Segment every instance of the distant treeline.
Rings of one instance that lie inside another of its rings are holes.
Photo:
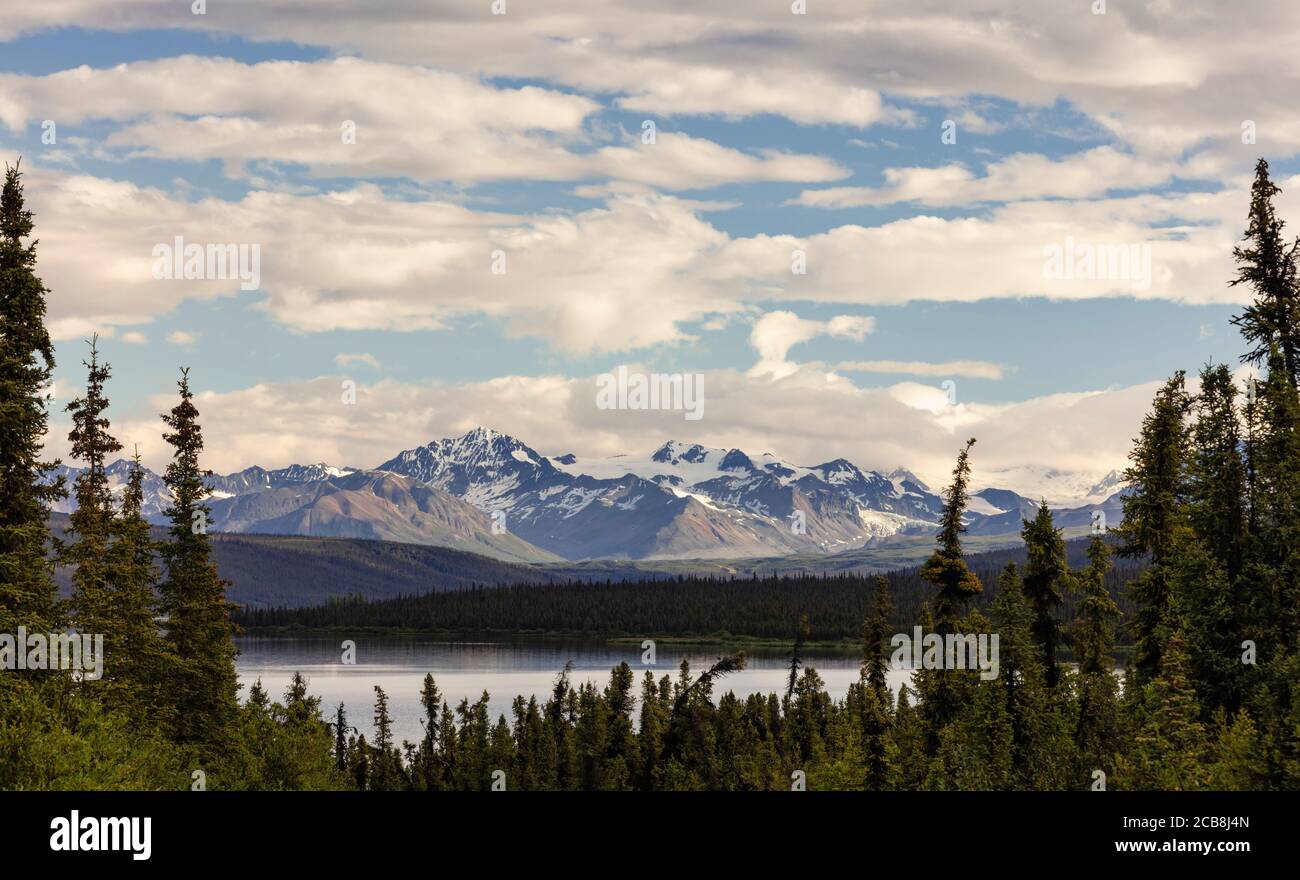
[[[684,576],[628,581],[578,582],[490,586],[370,601],[358,596],[311,607],[240,609],[235,620],[245,628],[274,627],[312,629],[386,628],[427,631],[585,632],[614,635],[716,635],[721,633],[764,639],[791,639],[799,620],[806,615],[812,640],[859,639],[872,596],[869,576],[856,574],[800,575],[724,579],[706,576]],[[919,566],[887,573],[895,603],[890,623],[901,630],[912,626],[935,596],[935,587],[921,578]],[[971,605],[986,610],[996,598],[998,574],[1011,562],[1025,564],[1024,547],[970,556],[970,567],[985,585]],[[1120,559],[1106,577],[1108,590],[1123,612],[1131,608],[1123,586],[1143,568],[1140,560]],[[1066,552],[1072,568],[1086,565],[1087,541],[1069,541]],[[1068,592],[1060,608],[1061,619],[1073,619],[1075,595]]]

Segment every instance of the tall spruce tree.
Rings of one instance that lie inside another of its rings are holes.
[[[1114,648],[1115,626],[1121,615],[1120,609],[1108,592],[1106,577],[1111,567],[1110,550],[1102,536],[1094,535],[1089,542],[1088,555],[1089,563],[1078,579],[1083,595],[1077,605],[1074,629],[1074,647],[1081,674],[1108,673],[1112,666],[1111,654]]]
[[[188,370],[182,370],[178,385],[180,399],[176,406],[162,417],[170,431],[163,436],[174,452],[163,479],[173,498],[165,513],[170,523],[169,540],[160,547],[165,573],[160,589],[162,610],[166,616],[167,637],[173,660],[168,692],[173,699],[175,739],[180,743],[198,745],[205,753],[219,755],[225,750],[238,709],[238,685],[234,662],[232,606],[225,598],[226,581],[221,580],[212,561],[207,526],[210,510],[203,501],[210,493],[199,458],[204,444],[188,379]]]
[[[152,527],[143,514],[145,471],[137,448],[134,453],[121,503],[121,509],[109,525],[113,540],[109,552],[110,577],[114,591],[116,624],[124,651],[114,662],[118,677],[125,687],[125,697],[133,717],[143,718],[161,727],[170,726],[169,703],[164,690],[170,660],[157,623],[158,602],[155,594],[158,578],[156,559],[157,545],[152,536]]]
[[[1175,584],[1177,551],[1188,538],[1186,510],[1186,473],[1188,454],[1188,438],[1185,421],[1191,403],[1185,389],[1185,373],[1179,370],[1156,394],[1152,411],[1144,419],[1140,434],[1129,456],[1131,463],[1122,476],[1131,488],[1123,499],[1124,522],[1116,531],[1121,541],[1117,554],[1123,557],[1150,559],[1147,568],[1130,583],[1130,594],[1138,606],[1130,624],[1134,639],[1134,669],[1140,682],[1150,681],[1159,672],[1161,651],[1171,632],[1170,597]]]
[[[1063,592],[1069,573],[1064,539],[1061,531],[1055,527],[1052,515],[1044,499],[1034,519],[1024,521],[1021,534],[1026,548],[1027,559],[1023,580],[1023,590],[1032,607],[1033,619],[1031,630],[1041,650],[1047,686],[1055,686],[1061,672],[1056,662],[1056,653],[1061,640],[1060,624],[1056,617],[1057,610],[1063,599]]]
[[[967,488],[970,474],[969,453],[976,441],[972,437],[960,453],[953,474],[953,482],[945,491],[946,498],[937,540],[940,547],[921,568],[921,577],[939,590],[933,605],[937,631],[942,634],[951,633],[956,621],[969,599],[982,591],[982,583],[964,561],[960,538],[965,529],[963,519],[968,502]]]
[[[72,428],[69,437],[72,458],[84,463],[84,468],[74,481],[73,494],[76,503],[67,532],[74,540],[57,542],[59,564],[72,567],[71,619],[75,627],[83,633],[104,635],[105,656],[112,659],[106,670],[108,685],[116,685],[114,671],[119,658],[125,659],[130,648],[123,643],[119,625],[118,601],[113,589],[112,564],[108,551],[115,510],[106,470],[107,456],[123,448],[110,432],[110,422],[105,414],[108,406],[104,385],[111,376],[110,364],[100,362],[96,336],[89,341],[89,360],[83,362],[88,372],[85,394],[71,401],[65,408],[72,418]]]
[[[893,765],[896,748],[890,735],[892,699],[888,686],[887,676],[890,666],[887,644],[890,616],[894,610],[888,578],[877,574],[873,577],[874,593],[872,611],[864,626],[863,660],[857,690],[857,712],[862,739],[863,760],[865,765],[864,786],[867,790],[884,790],[892,786],[897,773]]]
[[[1093,772],[1113,773],[1119,746],[1119,726],[1116,678],[1111,673],[1116,625],[1122,614],[1107,589],[1107,575],[1111,568],[1110,549],[1101,535],[1093,535],[1088,548],[1088,564],[1077,579],[1083,594],[1076,607],[1076,618],[1073,625],[1075,654],[1078,661],[1077,702],[1077,721],[1074,733],[1076,749],[1074,783],[1081,788],[1091,782]]]
[[[1282,191],[1270,180],[1268,164],[1262,157],[1257,163],[1244,245],[1233,248],[1238,269],[1232,285],[1247,284],[1254,292],[1254,302],[1232,320],[1251,347],[1242,357],[1243,362],[1258,364],[1266,362],[1273,347],[1280,353],[1284,370],[1294,386],[1300,378],[1300,293],[1297,275],[1297,250],[1300,246],[1300,239],[1288,243],[1283,236],[1284,223],[1276,214],[1272,198]]]
[[[1200,390],[1195,399],[1195,420],[1191,427],[1191,452],[1188,464],[1188,499],[1190,524],[1203,545],[1224,566],[1229,580],[1235,582],[1243,563],[1246,530],[1247,476],[1243,447],[1240,418],[1236,402],[1238,392],[1231,372],[1226,365],[1206,366],[1200,374]]]
[[[872,579],[874,589],[871,613],[864,626],[864,652],[861,673],[862,679],[875,693],[882,706],[889,707],[893,702],[888,688],[887,674],[891,666],[886,646],[889,633],[890,619],[894,608],[889,579],[882,575],[875,575]]]
[[[47,523],[49,505],[64,494],[62,480],[48,481],[43,477],[56,463],[43,460],[42,453],[48,417],[46,405],[54,362],[53,347],[45,323],[47,290],[36,273],[36,241],[28,241],[34,228],[31,212],[25,208],[19,167],[7,167],[0,201],[0,632],[15,633],[19,626],[48,633],[60,623],[56,589],[46,551],[49,538]]]
[[[1188,668],[1201,705],[1203,719],[1209,721],[1220,708],[1233,713],[1240,706],[1246,673],[1239,656],[1241,642],[1253,628],[1261,598],[1254,578],[1243,576],[1243,568],[1256,562],[1247,526],[1248,481],[1235,382],[1227,365],[1207,365],[1200,374],[1200,390],[1194,400],[1195,418],[1191,426],[1187,481],[1188,522],[1195,537],[1180,552],[1178,586],[1173,597],[1189,653]]]
[[[1266,532],[1260,540],[1270,595],[1264,600],[1270,640],[1281,650],[1286,650],[1300,633],[1300,482],[1296,476],[1300,471],[1300,392],[1286,377],[1279,352],[1275,350],[1270,359],[1270,370],[1258,391],[1262,433],[1256,449],[1258,503]]]

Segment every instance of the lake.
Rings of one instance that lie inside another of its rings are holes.
[[[239,637],[237,667],[245,699],[248,686],[259,679],[273,699],[280,700],[295,670],[308,677],[310,693],[321,698],[323,714],[331,720],[337,703],[344,702],[350,724],[371,737],[376,684],[387,692],[395,739],[418,742],[423,736],[419,695],[425,673],[433,674],[446,702],[454,709],[463,697],[473,702],[487,689],[492,722],[501,714],[511,721],[511,703],[516,695],[534,696],[544,704],[564,664],[572,660],[571,684],[593,681],[603,689],[612,668],[626,661],[634,671],[637,697],[645,669],[651,669],[657,679],[668,673],[675,681],[681,659],[688,658],[693,675],[704,671],[723,653],[720,648],[658,644],[654,666],[643,666],[640,645],[553,641],[453,641],[375,636],[356,638],[355,665],[342,663],[342,637]],[[788,650],[747,650],[747,667],[714,683],[714,699],[731,690],[741,697],[753,693],[784,693],[788,677]],[[842,698],[859,675],[859,659],[852,655],[807,651],[804,664],[815,667],[833,698]],[[890,687],[896,689],[909,673],[899,668],[890,672]]]

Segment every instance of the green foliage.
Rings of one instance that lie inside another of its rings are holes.
[[[233,626],[229,617],[233,606],[225,599],[225,585],[211,560],[207,531],[208,508],[203,502],[210,491],[203,479],[209,474],[199,466],[199,455],[204,446],[186,370],[182,370],[178,385],[180,400],[162,419],[171,432],[163,434],[174,453],[163,477],[173,499],[165,513],[170,521],[169,541],[160,548],[165,573],[159,589],[171,656],[167,692],[173,700],[171,715],[177,742],[196,745],[217,757],[232,738],[231,728],[237,713],[237,680],[234,663]]]
[[[122,712],[106,710],[89,687],[74,687],[66,681],[52,677],[37,687],[0,690],[0,790],[177,790],[189,787],[190,778],[181,750],[158,733],[142,728]]]
[[[1064,541],[1061,531],[1055,528],[1051,512],[1043,500],[1033,521],[1024,521],[1022,535],[1026,548],[1027,558],[1023,581],[1023,591],[1030,601],[1033,612],[1032,632],[1042,651],[1047,684],[1054,687],[1060,675],[1055,656],[1061,640],[1060,624],[1055,615],[1063,599],[1063,590],[1069,574]]]
[[[1185,374],[1179,370],[1156,395],[1152,412],[1145,417],[1140,434],[1130,455],[1131,466],[1123,473],[1132,490],[1123,498],[1124,520],[1117,532],[1121,540],[1117,553],[1125,557],[1147,557],[1151,565],[1129,585],[1131,594],[1139,607],[1130,625],[1135,644],[1135,671],[1141,681],[1149,681],[1159,671],[1162,647],[1171,633],[1170,598],[1174,588],[1176,551],[1188,537],[1185,472],[1188,454],[1188,438],[1184,421],[1191,403],[1185,389]]]
[[[976,441],[972,437],[960,453],[953,474],[953,482],[945,491],[945,507],[940,521],[939,546],[934,555],[921,567],[920,576],[937,588],[934,606],[938,633],[951,633],[954,621],[971,597],[982,591],[982,583],[967,566],[963,557],[960,536],[965,530],[963,519],[968,501],[967,488],[970,474],[969,453]]]
[[[35,241],[28,242],[33,230],[32,213],[25,208],[19,167],[7,167],[0,201],[0,632],[15,633],[20,625],[31,631],[49,632],[61,619],[46,553],[48,538],[45,522],[50,503],[64,495],[62,481],[47,483],[39,479],[54,463],[41,460],[47,424],[46,400],[54,363],[52,344],[44,322],[47,290],[36,273]]]

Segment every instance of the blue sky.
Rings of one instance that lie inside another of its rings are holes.
[[[961,433],[977,430],[999,441],[983,463],[989,477],[1027,465],[1100,473],[1120,464],[1150,383],[1213,360],[1235,363],[1241,345],[1228,322],[1244,294],[1226,287],[1254,160],[1264,154],[1289,194],[1300,133],[1276,95],[1242,107],[1240,80],[1286,49],[1206,3],[1206,14],[1175,34],[1145,16],[1020,9],[1018,4],[883,5],[867,20],[854,4],[825,2],[802,17],[702,4],[679,18],[615,1],[588,24],[556,8],[513,10],[498,21],[399,1],[382,20],[239,1],[189,17],[162,3],[138,0],[112,15],[79,1],[0,29],[0,150],[27,168],[59,356],[57,395],[78,381],[83,337],[98,331],[115,372],[112,393],[119,420],[151,456],[160,450],[148,427],[182,363],[191,366],[212,415],[209,445],[218,469],[312,458],[371,465],[392,452],[487,420],[547,452],[635,450],[685,430],[669,413],[650,421],[588,412],[592,378],[625,363],[656,372],[704,372],[721,401],[687,440],[768,448],[794,459],[849,457],[873,467],[902,462],[933,478]],[[260,244],[264,272],[253,292],[220,281],[158,282],[143,275],[152,247],[175,237]],[[1151,249],[1151,278],[1049,278],[1041,267],[1045,250],[1065,240]],[[361,383],[369,410],[340,413],[333,387],[346,378]],[[1215,29],[1227,57],[1211,63],[1196,54],[1197,30]],[[485,269],[496,247],[513,261],[498,284]],[[336,144],[342,119],[358,121],[357,145]],[[788,271],[793,249],[808,254],[807,276]],[[933,402],[944,379],[957,382],[957,400]],[[1240,119],[1259,128],[1259,143],[1242,143]],[[57,144],[42,142],[45,120],[57,123]],[[655,122],[657,143],[641,140],[643,121]]]

